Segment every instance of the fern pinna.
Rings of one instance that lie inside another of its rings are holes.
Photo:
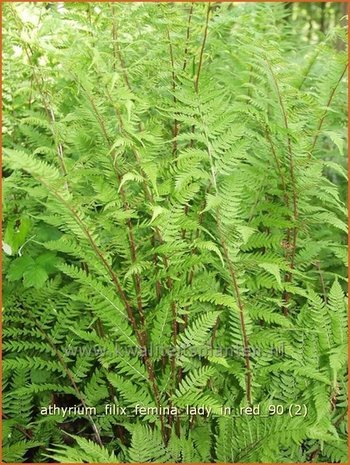
[[[344,291],[346,283],[345,133],[347,59],[345,29],[335,21],[326,33],[316,30],[305,35],[305,11],[295,4],[293,12],[283,4],[65,3],[53,4],[4,4],[4,125],[4,342],[3,451],[6,462],[313,462],[346,462],[346,411],[347,319]]]

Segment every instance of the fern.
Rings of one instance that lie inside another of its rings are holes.
[[[5,462],[42,463],[48,460],[65,463],[206,463],[216,462],[297,463],[346,461],[347,413],[346,213],[346,81],[347,75],[346,32],[341,20],[343,4],[211,3],[196,4],[118,3],[5,3],[3,89],[4,123],[4,228],[3,449]]]

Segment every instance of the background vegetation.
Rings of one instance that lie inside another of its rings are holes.
[[[3,453],[6,462],[347,462],[346,400],[347,320],[344,292],[346,288],[346,83],[347,73],[345,3],[306,4],[74,3],[3,3],[4,25],[3,109],[4,113],[4,272]],[[205,407],[211,410],[210,416],[161,413],[132,415],[134,405],[149,407]],[[96,414],[44,415],[42,408],[53,406],[96,407]],[[108,402],[127,408],[128,415],[104,415]],[[240,407],[260,406],[260,415],[239,414]],[[221,406],[233,408],[231,415],[221,416]]]

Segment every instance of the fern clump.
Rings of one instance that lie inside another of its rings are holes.
[[[319,12],[285,4],[63,3],[53,4],[4,4],[4,234],[3,449],[6,462],[132,463],[137,462],[347,462],[346,399],[347,333],[346,290],[346,194],[345,145],[347,60],[345,31],[336,4],[322,9],[320,28],[306,30],[308,16]]]

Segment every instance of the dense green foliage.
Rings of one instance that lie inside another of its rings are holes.
[[[345,28],[333,17],[334,27],[310,31],[303,16],[292,16],[284,4],[9,4],[4,8],[4,219],[4,420],[3,427],[4,457],[7,462],[347,462],[346,402],[347,318],[344,292],[346,288],[346,87],[347,65]],[[80,412],[44,414],[48,406],[65,407],[80,406]],[[104,415],[107,403],[125,407],[128,414]],[[186,407],[206,407],[210,415],[187,414]],[[260,407],[260,414],[250,415],[240,407]],[[160,407],[177,407],[177,414],[161,411]]]

